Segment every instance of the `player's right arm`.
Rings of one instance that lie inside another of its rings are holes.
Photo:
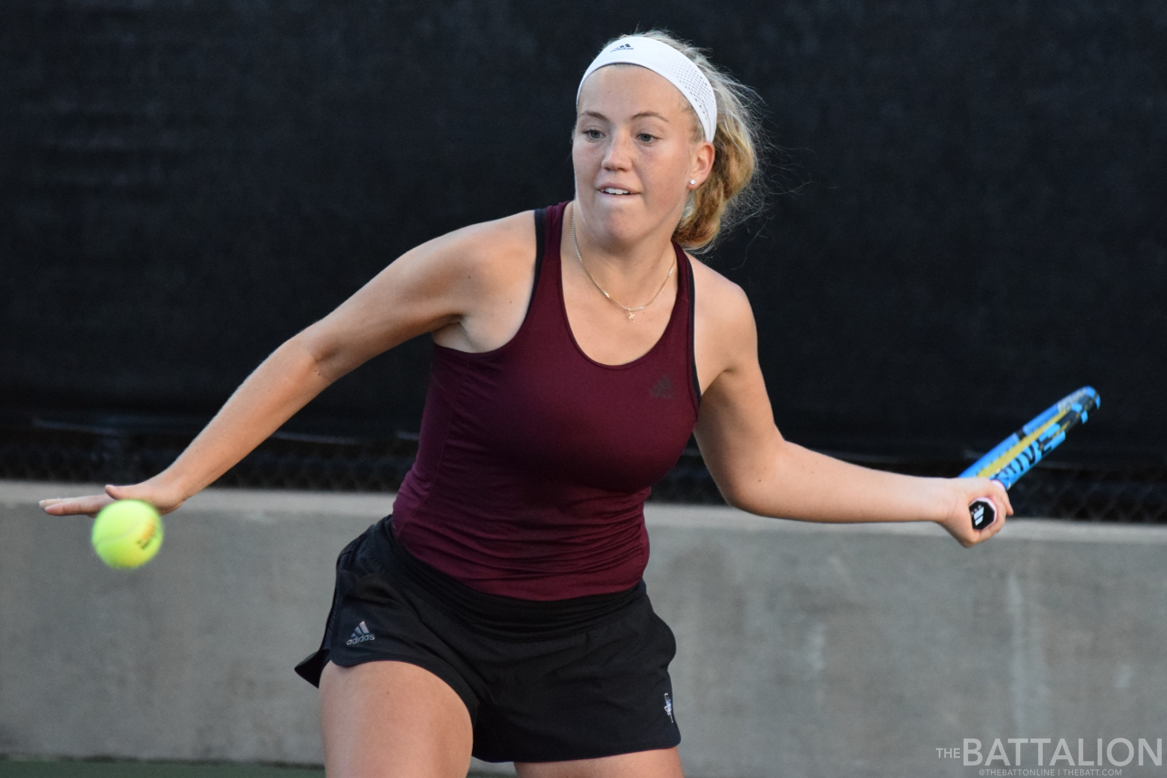
[[[439,333],[443,342],[470,350],[486,350],[493,336],[492,321],[505,320],[517,301],[526,304],[520,288],[532,267],[525,244],[534,252],[529,213],[472,226],[432,240],[402,255],[327,316],[286,341],[256,368],[191,444],[166,470],[133,486],[107,486],[104,494],[41,501],[40,505],[49,515],[94,514],[114,499],[143,499],[167,514],[225,473],[333,382],[376,355],[423,333]]]

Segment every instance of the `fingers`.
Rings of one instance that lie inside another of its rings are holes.
[[[978,530],[970,527],[967,544],[962,538],[962,545],[969,547],[985,541],[992,537],[1002,529],[1007,516],[1012,515],[1013,511],[1006,489],[1000,482],[993,480],[986,482],[982,482],[986,488],[977,489],[969,495],[969,504],[978,499],[986,499],[992,502],[995,512],[995,517],[992,523]]]
[[[960,542],[963,547],[968,548],[986,541],[1000,531],[1005,521],[1005,514],[999,511],[992,524],[978,530],[971,527],[966,514],[958,525],[959,532],[949,532]]]
[[[127,493],[127,487],[112,485],[105,485],[105,493],[114,500],[132,499],[131,495]]]
[[[104,507],[115,500],[107,494],[99,494],[70,498],[53,498],[42,500],[38,503],[45,513],[56,516],[75,515],[87,515],[93,517]]]
[[[1014,512],[1007,492],[1003,486],[995,480],[993,483],[999,488],[998,491],[1000,497],[1006,510],[1006,515],[1013,515]]]
[[[184,503],[186,497],[177,493],[164,482],[160,482],[157,478],[130,486],[106,485],[103,494],[90,495],[82,497],[45,499],[39,502],[40,507],[49,515],[73,515],[82,514],[94,516],[104,507],[117,500],[136,499],[150,503],[162,514],[171,513]]]
[[[1006,490],[1000,482],[983,479],[952,479],[949,483],[953,491],[949,493],[952,507],[948,518],[942,523],[951,535],[966,548],[982,543],[992,537],[1003,528],[1006,518],[1014,513]],[[977,500],[985,500],[992,503],[995,515],[992,523],[980,529],[975,529],[969,509]]]

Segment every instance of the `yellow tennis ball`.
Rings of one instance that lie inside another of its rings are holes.
[[[157,554],[163,539],[163,525],[160,515],[154,507],[142,500],[119,500],[108,505],[99,512],[93,525],[91,541],[98,556],[111,568],[135,568],[146,563]]]

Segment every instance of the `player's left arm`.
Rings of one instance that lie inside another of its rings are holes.
[[[696,436],[703,458],[726,500],[735,507],[759,515],[820,522],[936,521],[966,547],[982,541],[999,531],[1003,519],[978,532],[971,527],[967,505],[980,496],[994,499],[1002,516],[1012,512],[1005,489],[986,479],[947,479],[915,477],[873,470],[837,460],[785,440],[776,426],[757,355],[757,332],[752,310],[742,290],[703,267],[706,284],[698,286],[697,344],[698,370],[714,376],[703,391]]]

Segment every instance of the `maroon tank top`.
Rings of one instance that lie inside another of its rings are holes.
[[[677,462],[695,426],[699,405],[693,349],[693,286],[691,265],[681,247],[676,248],[678,291],[669,322],[660,340],[643,357],[616,367],[592,361],[579,347],[570,329],[563,300],[560,248],[565,203],[536,212],[537,253],[534,288],[525,318],[514,338],[494,351],[472,354],[435,345],[417,460],[405,478],[394,505],[393,525],[400,542],[415,558],[481,592],[533,600],[554,600],[617,592],[637,585],[646,566],[649,548],[642,507],[653,485]]]

